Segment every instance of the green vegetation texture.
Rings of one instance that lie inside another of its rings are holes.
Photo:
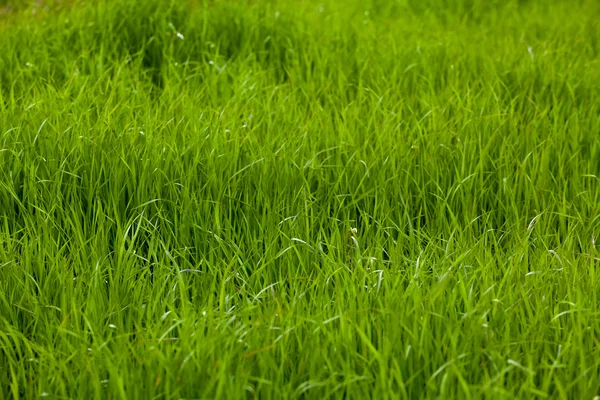
[[[600,393],[600,218],[600,2],[593,0],[304,0],[210,0],[2,1],[0,5],[0,399],[65,398],[157,399],[326,398],[592,399]]]

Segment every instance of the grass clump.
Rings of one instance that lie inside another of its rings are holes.
[[[600,256],[596,241],[600,231],[599,4],[594,1],[262,1],[131,1],[85,2],[2,2],[0,21],[0,398],[247,398],[592,398],[600,393]]]

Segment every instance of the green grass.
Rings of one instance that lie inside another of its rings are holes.
[[[600,212],[600,3],[594,0],[469,1],[465,0],[179,1],[7,1],[0,1],[0,399],[35,398],[288,398],[593,399],[600,391]]]

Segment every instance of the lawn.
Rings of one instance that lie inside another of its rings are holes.
[[[597,0],[111,0],[0,1],[0,399],[66,398],[157,399],[387,399],[592,399],[600,394],[600,4]]]

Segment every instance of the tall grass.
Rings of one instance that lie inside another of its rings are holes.
[[[600,112],[599,89],[600,3],[593,1],[385,1],[381,0],[265,1],[60,1],[3,3],[0,13],[0,398],[397,398],[524,398],[591,399],[600,393],[600,255],[596,242],[600,229]]]

